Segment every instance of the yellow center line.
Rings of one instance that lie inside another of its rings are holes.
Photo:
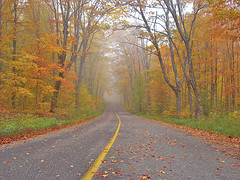
[[[114,142],[117,136],[120,129],[121,121],[120,117],[118,115],[115,110],[115,106],[114,108],[114,112],[118,118],[119,122],[118,128],[117,129],[113,137],[109,142],[101,153],[95,161],[93,165],[90,168],[82,179],[83,180],[91,180],[92,178],[96,173],[99,167],[107,154]]]

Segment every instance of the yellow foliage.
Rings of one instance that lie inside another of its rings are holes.
[[[240,117],[240,111],[233,111],[235,112],[230,112],[229,111],[228,116],[234,119],[239,119]]]
[[[189,104],[183,109],[182,110],[182,111],[180,115],[181,117],[190,118],[190,105]]]
[[[95,99],[90,93],[86,86],[87,85],[83,85],[80,89],[79,98],[80,108],[88,109],[92,108],[93,110],[95,107]]]
[[[168,117],[175,116],[177,114],[176,111],[176,107],[172,106],[168,106],[170,107],[168,109],[163,111],[162,114],[163,116]]]

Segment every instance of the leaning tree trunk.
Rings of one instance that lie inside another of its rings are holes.
[[[190,79],[191,84],[195,97],[195,117],[193,118],[198,119],[199,119],[201,115],[202,109],[201,105],[200,104],[200,96],[197,85],[194,72],[193,69],[192,63],[190,59],[189,62],[189,71],[190,77],[191,81]]]
[[[169,31],[168,33],[170,50],[171,54],[171,58],[173,69],[174,74],[175,76],[175,80],[176,86],[173,85],[167,75],[166,69],[164,64],[163,59],[160,48],[157,41],[157,37],[153,34],[151,29],[145,16],[142,8],[140,8],[140,14],[146,26],[146,28],[151,38],[151,40],[154,46],[156,51],[156,55],[158,58],[162,71],[163,76],[165,81],[168,85],[174,92],[176,97],[176,107],[178,115],[180,115],[181,111],[181,90],[182,82],[179,81],[179,79],[175,62],[173,52],[173,46],[171,39],[171,35]],[[167,21],[166,24],[167,28],[169,28],[168,19],[165,20]],[[166,15],[168,18],[168,12],[167,10]]]

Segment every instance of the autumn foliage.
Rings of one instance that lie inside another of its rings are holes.
[[[75,107],[76,97],[80,103],[76,108],[96,109],[102,101],[105,86],[103,83],[105,71],[99,67],[105,65],[104,55],[101,48],[103,47],[100,39],[104,37],[103,31],[107,23],[100,20],[107,14],[106,12],[109,6],[101,1],[78,1],[74,0],[68,1],[50,1],[30,0],[26,1],[20,0],[4,0],[0,2],[0,107],[2,111],[11,112],[29,112],[46,113],[50,111],[63,113]],[[95,77],[89,73],[94,70]],[[79,69],[84,69],[80,74]]]
[[[129,60],[125,61],[123,56],[121,63],[125,65],[125,70],[130,68],[133,75],[129,74],[121,77],[120,85],[122,90],[124,103],[130,110],[162,114],[166,116],[194,117],[196,112],[200,112],[201,116],[208,116],[220,113],[232,115],[239,111],[239,106],[240,94],[239,89],[240,85],[239,70],[239,29],[239,1],[218,0],[216,1],[171,1],[174,5],[166,3],[169,1],[143,2],[137,6],[138,1],[132,1],[129,5],[131,10],[139,14],[136,18],[139,22],[136,27],[142,30],[138,30],[137,35],[139,39],[131,42],[132,46],[127,50],[141,52],[143,47],[147,50],[146,57],[150,58],[150,67],[146,69],[140,58],[141,53],[135,53],[135,56],[128,56]],[[143,93],[141,109],[137,108],[139,105],[134,99],[136,95],[135,91],[139,91],[140,88]],[[141,75],[142,87],[138,86],[139,78],[137,77]],[[195,110],[197,105],[198,95],[200,103],[198,111]],[[125,42],[130,43],[129,33],[126,38]],[[193,9],[191,11],[185,7],[190,4]],[[175,19],[174,9],[174,7],[179,17]],[[146,40],[145,46],[142,44],[140,38]],[[187,35],[189,43],[185,43]],[[178,103],[177,98],[180,100],[180,108]],[[156,8],[163,9],[156,12]],[[186,33],[184,38],[181,33]],[[132,62],[132,67],[127,63]],[[178,88],[179,94],[174,89]],[[196,83],[192,82],[195,77]],[[150,101],[146,101],[147,97]],[[190,69],[192,64],[193,69]]]

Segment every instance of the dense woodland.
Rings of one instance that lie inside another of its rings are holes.
[[[97,108],[102,101],[103,97],[104,89],[106,89],[106,77],[108,58],[104,57],[104,51],[105,45],[103,44],[104,34],[104,30],[109,28],[110,24],[105,21],[107,15],[111,18],[110,12],[114,10],[106,1],[92,0],[88,1],[84,0],[80,1],[74,0],[70,1],[60,0],[1,0],[0,3],[0,94],[0,106],[3,111],[32,112],[36,112],[43,113],[64,111],[73,108]]]
[[[119,41],[119,45],[122,51],[119,61],[118,74],[121,79],[120,83],[122,98],[125,105],[134,112],[141,112],[160,113],[166,116],[194,117],[207,116],[218,113],[232,113],[237,116],[240,102],[239,82],[239,47],[240,49],[239,38],[240,12],[239,1],[230,0],[206,1],[181,1],[163,0],[149,3],[145,2],[140,3],[131,1],[129,9],[132,13],[131,17],[133,17],[139,24],[131,26],[137,28],[138,31],[130,31],[127,37],[125,37],[125,43]]]
[[[2,111],[54,113],[73,108],[97,108],[102,101],[104,92],[110,92],[116,86],[125,107],[132,111],[156,113],[168,116],[172,115],[198,118],[203,115],[208,116],[215,113],[232,112],[238,113],[240,102],[240,65],[239,61],[240,51],[240,4],[238,0],[156,0],[152,1],[138,0],[125,1],[97,0],[0,0],[0,107]],[[107,84],[113,75],[115,80],[113,85]]]

